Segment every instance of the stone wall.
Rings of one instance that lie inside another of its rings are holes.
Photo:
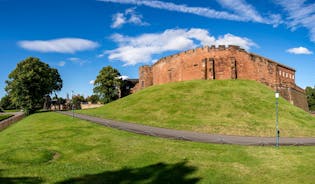
[[[24,118],[25,117],[24,113],[16,113],[15,115],[9,118],[2,121],[0,121],[0,131],[6,128],[12,124]]]
[[[294,104],[305,109],[305,103],[302,97],[305,93],[303,89],[301,89],[295,85],[295,70],[289,67],[276,62],[264,57],[251,53],[249,53],[237,46],[227,46],[222,45],[217,47],[213,46],[207,46],[186,51],[162,58],[151,66],[142,66],[139,70],[139,82],[133,90],[134,92],[152,85],[157,85],[172,82],[201,79],[210,80],[233,79],[238,79],[255,80],[268,86],[275,90],[280,89],[281,87],[281,95]],[[287,93],[283,89],[292,89],[290,95],[285,94]]]
[[[147,65],[145,66],[140,67],[139,72],[139,86],[137,86],[141,89],[148,87],[153,85],[152,71],[152,67]]]
[[[281,96],[286,99],[292,104],[296,106],[301,108],[306,111],[309,111],[307,100],[304,90],[298,87],[283,87],[278,89],[278,92],[279,90]]]

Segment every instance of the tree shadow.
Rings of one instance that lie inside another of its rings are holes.
[[[39,184],[44,182],[45,181],[38,177],[2,177],[2,176],[1,172],[4,170],[0,170],[0,180],[0,184],[23,184],[21,183],[26,184]]]
[[[124,168],[119,170],[113,171],[107,171],[97,174],[81,176],[82,177],[73,178],[57,183],[60,184],[98,184],[102,183],[103,184],[111,183],[118,184],[134,184],[139,183],[162,184],[173,183],[188,184],[192,184],[196,183],[201,179],[196,177],[192,178],[188,176],[192,174],[198,169],[192,166],[187,166],[187,161],[183,161],[178,163],[172,164],[159,163],[139,168]]]

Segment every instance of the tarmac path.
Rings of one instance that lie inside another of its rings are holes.
[[[275,137],[262,137],[240,136],[221,135],[215,134],[210,134],[187,131],[178,130],[154,127],[133,123],[128,123],[119,121],[104,119],[86,115],[74,113],[74,117],[96,123],[106,126],[130,132],[152,136],[166,138],[189,141],[198,142],[208,143],[225,144],[248,145],[264,146],[267,145],[275,145],[276,140]],[[290,138],[280,137],[280,146],[287,146],[291,145],[296,146],[315,146],[315,137],[295,138]],[[73,115],[71,111],[58,111],[59,113],[71,116]]]

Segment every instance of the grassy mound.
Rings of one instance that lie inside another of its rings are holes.
[[[273,147],[261,147],[207,144],[164,139],[135,134],[109,128],[56,113],[39,113],[27,117],[15,124],[0,132],[0,183],[181,183],[185,184],[192,183],[312,183],[315,179],[315,147],[281,147],[277,149]]]
[[[213,81],[197,80],[195,81],[189,81],[165,84],[166,85],[153,86],[99,108],[86,110],[80,110],[79,113],[106,118],[138,123],[153,126],[184,130],[190,130],[200,132],[233,135],[264,136],[274,136],[275,132],[275,101],[274,92],[269,88],[264,85],[254,81],[234,80],[217,80]],[[279,123],[281,136],[292,137],[315,136],[315,118],[304,111],[292,105],[286,100],[281,98],[279,102]]]

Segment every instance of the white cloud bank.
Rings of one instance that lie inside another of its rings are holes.
[[[18,45],[23,48],[29,50],[41,52],[46,52],[65,53],[74,53],[79,51],[90,50],[95,48],[99,46],[98,42],[94,42],[89,40],[78,38],[59,38],[61,39],[45,40],[24,41],[22,41],[18,42]]]
[[[217,0],[222,6],[234,12],[232,13],[225,11],[218,11],[214,9],[202,7],[192,7],[182,4],[174,4],[174,3],[155,0],[100,0],[98,1],[106,2],[135,5],[140,6],[145,6],[153,8],[179,12],[192,14],[209,18],[223,19],[237,21],[245,21],[245,22],[249,21],[268,24],[278,25],[281,21],[281,17],[277,14],[272,14],[268,16],[262,16],[256,11],[254,7],[247,3],[243,0]]]
[[[112,18],[113,22],[111,26],[113,28],[119,28],[123,26],[123,25],[128,23],[140,26],[143,26],[150,25],[146,22],[142,21],[143,16],[139,14],[134,10],[137,8],[130,8],[124,11],[126,12],[123,13],[118,13],[114,14]]]
[[[250,4],[249,4],[244,0],[217,0],[217,2],[223,6],[225,8],[229,9],[235,13],[236,14],[242,17],[246,21],[258,22],[259,23],[271,24],[275,26],[278,26],[281,22],[282,24],[282,19],[280,15],[278,14],[270,14],[266,17],[267,16],[263,16]]]
[[[315,42],[315,4],[313,3],[304,3],[307,1],[303,0],[285,0],[287,1],[279,0],[274,0],[274,2],[282,6],[287,13],[288,15],[286,22],[289,27],[293,30],[294,30],[299,27],[304,27],[308,29],[310,33],[310,37],[311,41]]]
[[[312,52],[306,48],[304,47],[299,47],[295,48],[291,48],[285,51],[292,54],[303,54],[308,55],[312,54]]]
[[[135,65],[139,63],[147,63],[152,61],[152,56],[156,54],[161,54],[165,52],[172,51],[181,51],[194,48],[203,45],[237,45],[247,50],[254,46],[257,46],[253,41],[245,37],[240,37],[230,34],[226,34],[217,38],[217,39],[213,36],[210,35],[208,31],[204,29],[199,29],[193,28],[188,30],[186,29],[168,29],[161,33],[144,34],[136,37],[131,37],[118,34],[111,35],[111,39],[118,44],[118,48],[111,50],[107,50],[98,56],[102,57],[107,54],[110,60],[119,60],[125,63],[124,65]]]

